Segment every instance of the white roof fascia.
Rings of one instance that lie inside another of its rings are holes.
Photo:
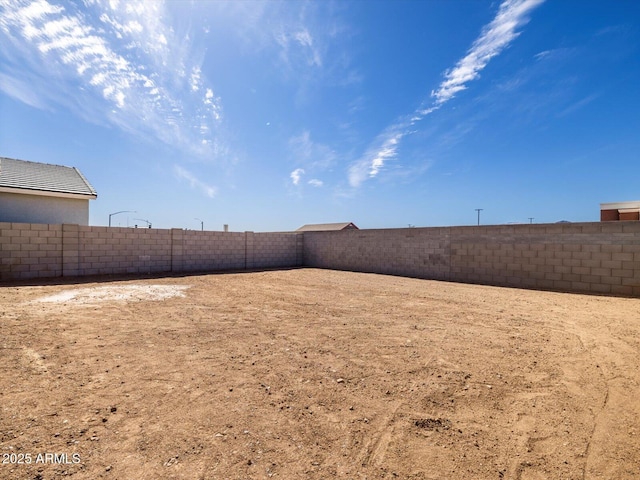
[[[0,193],[9,193],[20,194],[33,195],[53,197],[63,198],[86,199],[96,199],[98,195],[82,194],[75,193],[57,192],[47,191],[41,190],[27,189],[8,187],[0,187]]]
[[[629,201],[627,202],[603,203],[600,204],[600,210],[616,210],[632,208],[640,208],[640,201]]]

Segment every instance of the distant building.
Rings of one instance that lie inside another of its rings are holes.
[[[88,225],[89,217],[89,201],[98,197],[96,191],[77,168],[26,161],[0,157],[0,222],[31,223],[62,224],[62,223]]]
[[[640,220],[640,201],[627,201],[629,202],[606,203],[601,203],[600,205],[601,221],[617,221]]]
[[[354,223],[348,222],[344,222],[342,223],[313,224],[308,224],[301,227],[295,230],[299,232],[322,231],[337,231],[342,230],[359,229]]]

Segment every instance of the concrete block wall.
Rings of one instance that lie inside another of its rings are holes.
[[[0,280],[102,274],[208,271],[215,270],[305,266],[378,273],[451,281],[554,290],[640,296],[640,221],[622,221],[617,222],[363,230],[294,233],[210,232],[59,225],[0,223]]]
[[[213,232],[133,228],[9,223],[0,223],[0,280],[69,276],[116,274],[205,271],[253,268],[302,266],[302,235],[293,233]]]
[[[246,252],[245,239],[246,234],[237,232],[218,232],[184,231],[183,236],[182,271],[194,271],[240,269],[244,269]]]
[[[640,222],[580,223],[486,227],[483,231],[475,227],[455,227],[451,229],[451,280],[541,289],[640,296]]]
[[[373,230],[327,232],[304,232],[304,265],[316,267],[388,274],[471,283],[566,291],[640,296],[640,222],[545,224]]]
[[[63,225],[64,232],[65,252],[67,243],[73,231],[77,231],[78,237],[79,252],[78,267],[76,271],[72,271],[65,263],[65,275],[86,275],[150,273],[169,271],[171,267],[171,230],[132,228]]]
[[[0,279],[10,279],[44,277],[54,277],[62,275],[62,254],[63,250],[62,225],[0,223]]]
[[[247,268],[253,268],[262,267],[266,268],[302,266],[302,254],[301,250],[302,244],[303,234],[277,233],[255,233],[253,236],[253,264]]]
[[[264,268],[302,266],[302,234],[283,233],[225,232],[209,232],[185,231],[183,236],[182,271],[191,271]],[[299,242],[300,248],[296,249]]]
[[[349,230],[330,232],[304,232],[304,264],[308,266],[376,273],[392,274],[404,276],[448,280],[450,269],[450,239],[449,228],[436,228],[424,229],[409,228],[405,229]]]

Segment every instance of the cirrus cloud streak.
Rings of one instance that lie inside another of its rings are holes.
[[[445,73],[445,78],[436,90],[430,92],[434,102],[428,107],[420,107],[412,114],[390,126],[377,138],[363,156],[351,165],[348,172],[348,180],[351,187],[358,187],[368,179],[376,177],[383,169],[386,162],[397,157],[402,138],[412,133],[414,125],[452,99],[458,93],[466,89],[468,83],[478,78],[491,59],[501,53],[520,33],[516,30],[528,22],[530,12],[545,0],[505,0],[500,6],[495,18],[483,28],[481,34],[473,43],[466,55],[456,63],[455,67]]]
[[[11,81],[0,86],[6,94],[39,108],[63,106],[88,121],[111,124],[130,134],[166,144],[204,158],[210,157],[220,143],[214,133],[222,117],[221,101],[202,78],[198,60],[202,55],[189,54],[189,45],[166,21],[168,15],[162,2],[131,2],[87,0],[82,11],[74,4],[50,0],[1,0],[0,5],[0,38],[13,45],[12,53],[0,54],[0,73]]]

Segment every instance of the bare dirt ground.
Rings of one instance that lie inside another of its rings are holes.
[[[376,275],[306,269],[87,283],[0,287],[0,478],[37,480],[60,479],[327,479],[640,479],[640,300],[463,285]]]

